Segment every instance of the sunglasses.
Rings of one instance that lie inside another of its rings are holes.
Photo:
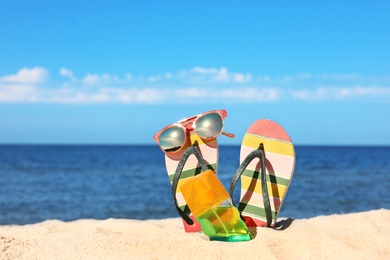
[[[207,112],[182,120],[176,123],[170,125],[162,129],[154,135],[154,139],[158,144],[161,150],[166,153],[174,153],[178,152],[184,148],[188,143],[188,133],[195,131],[199,137],[203,140],[208,140],[213,139],[217,137],[222,134],[231,138],[233,138],[234,134],[223,132],[224,124],[224,120],[228,113],[224,110],[212,110]]]

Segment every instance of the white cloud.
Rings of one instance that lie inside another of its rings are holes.
[[[275,88],[268,88],[248,87],[244,87],[246,88],[224,89],[215,92],[215,96],[230,99],[230,102],[246,102],[244,103],[253,102],[264,102],[277,101],[280,97],[280,91]]]
[[[99,75],[95,74],[87,74],[82,80],[83,83],[89,85],[98,84],[100,82],[100,78]]]
[[[217,88],[189,87],[191,88],[159,89],[150,90],[147,92],[138,93],[138,97],[141,94],[146,94],[144,100],[138,99],[135,101],[139,102],[141,101],[149,103],[222,103],[230,103],[271,102],[279,99],[279,92],[277,89],[269,88],[243,87],[245,88]]]
[[[311,95],[310,90],[306,89],[303,89],[299,90],[291,91],[291,96],[296,99],[301,100],[307,100],[311,98],[310,95]]]
[[[320,87],[313,89],[303,89],[292,91],[291,94],[295,99],[306,101],[313,101],[336,100],[354,99],[369,98],[378,98],[376,99],[385,98],[390,98],[390,87],[365,86],[356,86],[354,87]]]
[[[165,95],[170,93],[163,93],[166,91],[157,91],[153,89],[141,89],[133,88],[129,89],[113,88],[100,88],[93,92],[83,91],[76,89],[64,88],[57,92],[51,92],[49,97],[47,100],[43,100],[43,102],[68,103],[112,103],[147,104],[160,103],[164,103],[165,99]]]
[[[12,75],[8,75],[1,77],[0,78],[0,82],[11,83],[32,84],[37,84],[45,82],[49,75],[49,73],[46,69],[39,67],[35,67],[30,69],[28,68],[23,68],[19,70],[16,74]]]
[[[260,76],[256,77],[256,81],[263,82],[270,82],[271,80],[271,78],[267,75],[263,76]]]
[[[355,74],[335,74],[323,73],[317,76],[322,79],[326,79],[347,80],[358,79],[359,77],[359,75]]]
[[[148,77],[148,81],[151,82],[158,82],[164,80],[168,80],[172,79],[173,76],[172,75],[170,72],[168,72],[163,75],[154,76]]]
[[[169,72],[155,76],[143,77],[135,77],[129,73],[119,76],[107,73],[100,74],[89,73],[80,78],[76,78],[71,69],[62,68],[58,71],[63,78],[60,82],[46,81],[49,73],[46,69],[37,67],[35,68],[23,68],[13,75],[0,76],[0,103],[9,102],[29,103],[33,102],[40,103],[131,103],[135,104],[196,103],[248,103],[292,101],[311,101],[318,102],[352,100],[390,100],[390,78],[382,77],[377,85],[356,84],[356,79],[375,82],[375,79],[353,74],[349,75],[335,74],[320,74],[316,75],[307,73],[279,77],[261,76],[252,77],[250,73],[229,72],[227,68],[210,68],[196,67],[175,73]]]
[[[212,68],[194,67],[193,69],[181,72],[182,77],[191,82],[200,82],[223,83],[249,83],[252,79],[252,75],[249,73],[243,74],[245,73],[232,73],[228,71],[228,69],[223,67],[218,69],[216,68]]]
[[[81,80],[81,84],[88,86],[114,86],[123,84],[127,84],[133,80],[133,78],[131,74],[127,73],[124,78],[120,78],[120,77],[116,75],[112,75],[108,73],[98,74],[88,73],[88,74],[84,76]]]
[[[76,77],[74,76],[72,71],[68,69],[64,68],[61,68],[60,71],[60,75],[67,78],[72,79],[70,80],[75,81],[76,79]]]
[[[11,85],[2,85],[0,82],[0,102],[34,102],[39,98],[37,94],[37,91],[35,87],[30,85],[17,84]]]
[[[363,87],[359,86],[354,89],[355,94],[359,96],[375,97],[376,96],[390,96],[390,88],[380,87],[375,86],[367,87]]]
[[[35,102],[40,99],[39,90],[38,85],[45,83],[50,73],[46,69],[39,67],[35,67],[33,68],[23,68],[19,70],[16,74],[11,75],[7,75],[0,77],[0,102]]]

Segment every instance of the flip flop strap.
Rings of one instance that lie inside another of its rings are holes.
[[[233,177],[233,178],[230,185],[230,197],[233,198],[233,195],[234,189],[239,179],[246,168],[253,159],[258,158],[260,159],[261,165],[261,176],[262,190],[262,194],[265,212],[267,224],[266,226],[268,227],[271,225],[272,219],[272,214],[269,196],[266,177],[265,163],[265,159],[263,150],[260,145],[260,147],[259,148],[251,152],[244,160],[241,164]]]
[[[186,149],[181,158],[178,164],[173,178],[172,185],[172,196],[176,209],[181,217],[184,219],[187,224],[191,225],[194,223],[192,219],[186,214],[181,210],[178,204],[176,196],[177,188],[178,183],[180,179],[182,171],[187,160],[191,154],[194,154],[199,162],[201,167],[202,172],[208,170],[207,164],[206,163],[197,148],[197,143],[194,143],[193,145]]]

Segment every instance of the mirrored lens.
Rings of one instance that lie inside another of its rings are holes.
[[[162,149],[166,152],[174,152],[180,149],[183,145],[185,141],[185,134],[183,129],[177,126],[171,126],[173,127],[167,129],[160,134],[159,142]]]
[[[222,117],[217,113],[211,113],[203,116],[199,118],[196,122],[195,127],[196,131],[201,138],[213,138],[219,135],[222,131],[223,126]]]

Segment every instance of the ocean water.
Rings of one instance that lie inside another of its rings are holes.
[[[122,218],[131,219],[157,219],[178,217],[171,198],[171,188],[165,168],[163,154],[156,145],[145,146],[73,145],[0,145],[0,225],[9,224],[26,224],[35,223],[50,219],[57,219],[68,221],[87,218],[92,219]],[[279,216],[297,219],[325,215],[358,212],[382,208],[390,209],[390,147],[300,146],[296,146],[296,164],[294,176]],[[218,176],[226,188],[229,188],[230,180],[239,165],[239,154],[240,146],[220,146]],[[234,200],[238,202],[239,191],[234,194]],[[238,183],[236,191],[240,189]]]

